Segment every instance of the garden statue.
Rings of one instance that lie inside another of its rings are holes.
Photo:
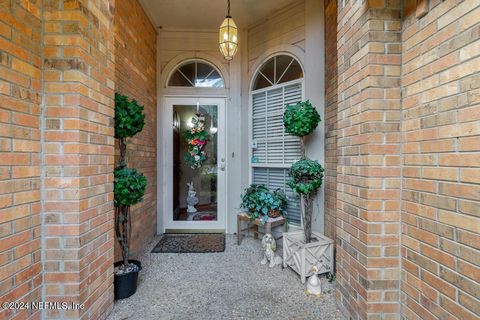
[[[189,183],[187,183],[188,188],[189,187],[187,199],[187,212],[189,213],[193,213],[197,212],[197,209],[195,207],[195,205],[197,205],[199,201],[198,197],[196,197],[196,192],[194,188],[193,181]]]
[[[321,295],[322,291],[321,286],[321,282],[318,276],[318,268],[315,266],[313,266],[312,269],[313,274],[309,279],[307,283],[306,289],[306,293],[309,294],[314,295],[318,297]]]
[[[269,262],[269,267],[271,268],[282,263],[282,258],[279,256],[275,255],[276,246],[276,242],[274,237],[269,233],[268,233],[263,236],[262,241],[262,246],[265,251],[264,254],[263,258],[261,261],[262,266],[268,262]]]

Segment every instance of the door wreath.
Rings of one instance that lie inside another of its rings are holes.
[[[197,112],[192,118],[191,122],[193,126],[190,130],[186,130],[183,135],[188,145],[188,152],[184,155],[184,159],[189,166],[193,169],[201,168],[204,162],[207,158],[207,153],[204,149],[206,144],[209,139],[209,135],[205,128],[205,116]]]

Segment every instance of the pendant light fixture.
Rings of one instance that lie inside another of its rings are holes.
[[[230,14],[230,0],[226,0],[228,1],[227,8],[227,15],[220,27],[219,34],[219,44],[220,50],[226,60],[232,60],[237,51],[238,43],[238,34],[237,27]]]

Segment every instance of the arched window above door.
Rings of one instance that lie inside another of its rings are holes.
[[[206,61],[196,59],[198,60],[190,60],[182,63],[177,66],[169,77],[167,84],[168,87],[187,87],[210,88],[225,88],[224,80],[218,70],[212,65]]]
[[[273,57],[268,60],[261,66],[256,75],[253,83],[252,90],[253,91],[283,83],[303,78],[303,71],[299,62],[293,57],[289,55],[281,54]]]

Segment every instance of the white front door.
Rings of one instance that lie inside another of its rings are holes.
[[[165,104],[163,126],[163,175],[164,179],[163,210],[163,219],[165,232],[225,232],[226,220],[226,160],[225,99],[217,98],[165,98]],[[195,123],[197,118],[203,123],[203,129]],[[201,161],[197,156],[200,155]]]

